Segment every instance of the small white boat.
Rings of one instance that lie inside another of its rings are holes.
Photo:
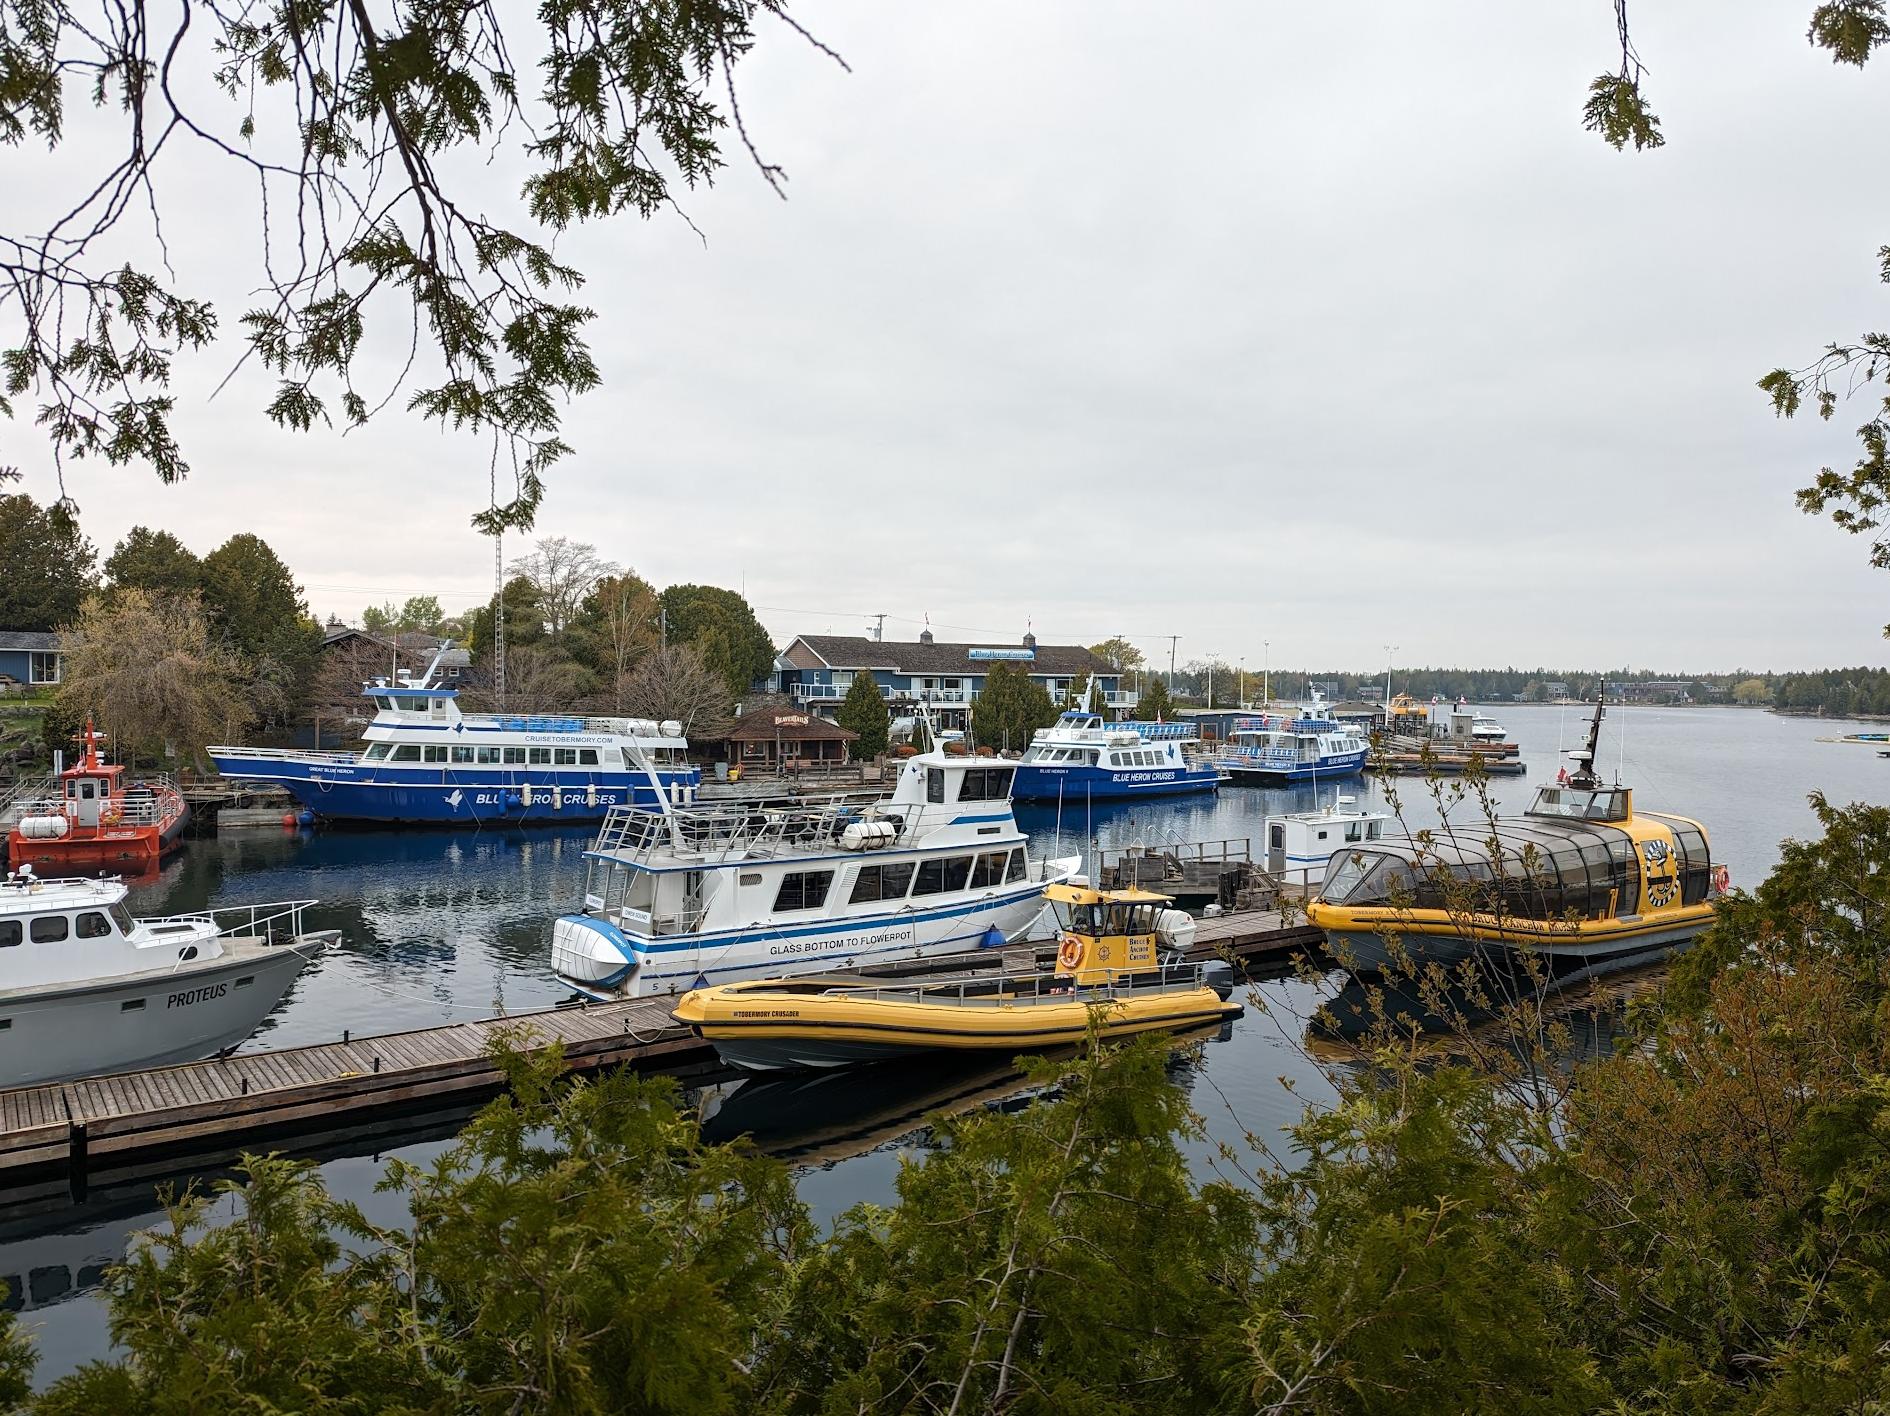
[[[1353,796],[1339,795],[1330,807],[1266,818],[1266,870],[1275,876],[1304,881],[1324,878],[1329,861],[1335,853],[1383,839],[1393,818],[1389,813],[1356,809]]]
[[[338,940],[338,931],[304,932],[303,912],[314,901],[294,901],[154,919],[134,919],[123,904],[128,888],[117,879],[39,879],[28,867],[6,877],[0,895],[0,1087],[22,1086],[201,1059],[243,1042],[281,999],[305,962]]]
[[[737,803],[690,807],[664,803],[659,813],[620,808],[610,813],[591,852],[583,913],[561,916],[552,928],[552,967],[559,978],[590,998],[607,999],[681,993],[714,984],[913,960],[1000,944],[1020,937],[1043,912],[1045,886],[1073,874],[1081,858],[1033,859],[1011,809],[1013,762],[932,752],[908,759],[890,796],[868,805],[840,800],[777,806]]]

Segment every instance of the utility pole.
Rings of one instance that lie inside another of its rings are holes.
[[[1167,686],[1170,694],[1173,694],[1175,685],[1176,657],[1179,635],[1168,636],[1171,640],[1171,660]]]
[[[667,607],[659,604],[659,622],[660,648],[667,649]]]
[[[876,621],[872,637],[875,642],[883,642],[883,629],[884,621],[888,617],[886,613],[876,613],[873,617]]]
[[[1391,708],[1392,656],[1400,646],[1388,645],[1384,646],[1387,657],[1387,667],[1385,697],[1385,720],[1388,728],[1391,720]]]
[[[1263,641],[1263,697],[1262,710],[1264,711],[1270,703],[1270,641]]]
[[[502,712],[505,706],[506,689],[505,620],[503,598],[504,583],[502,545],[502,534],[495,531],[494,665],[495,706]]]

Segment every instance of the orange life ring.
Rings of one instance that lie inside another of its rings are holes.
[[[1719,893],[1724,893],[1730,890],[1730,877],[1729,868],[1722,864],[1714,867],[1712,879],[1715,891]]]
[[[1060,942],[1058,952],[1058,962],[1060,967],[1067,970],[1075,970],[1082,964],[1085,951],[1082,941],[1074,935],[1065,934]]]

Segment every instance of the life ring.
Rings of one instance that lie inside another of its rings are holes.
[[[1058,952],[1058,963],[1061,968],[1073,971],[1079,967],[1083,961],[1085,950],[1083,942],[1077,936],[1065,934],[1060,942]]]
[[[1725,864],[1714,866],[1712,878],[1713,886],[1716,893],[1727,893],[1730,889],[1730,876],[1729,869]]]
[[[122,807],[114,802],[102,807],[100,815],[101,824],[107,826],[116,826],[121,822],[123,815]]]

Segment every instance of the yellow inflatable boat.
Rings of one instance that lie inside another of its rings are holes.
[[[1045,891],[1061,922],[1056,973],[1023,976],[985,975],[884,980],[823,976],[735,983],[693,991],[680,999],[674,1015],[712,1043],[726,1062],[750,1070],[837,1067],[934,1050],[993,1050],[1011,1054],[1083,1041],[1093,1024],[1104,1037],[1196,1027],[1236,1017],[1242,1008],[1228,1000],[1232,975],[1217,985],[1201,965],[1160,963],[1157,932],[1168,898],[1142,891],[1104,891],[1059,883]]]

